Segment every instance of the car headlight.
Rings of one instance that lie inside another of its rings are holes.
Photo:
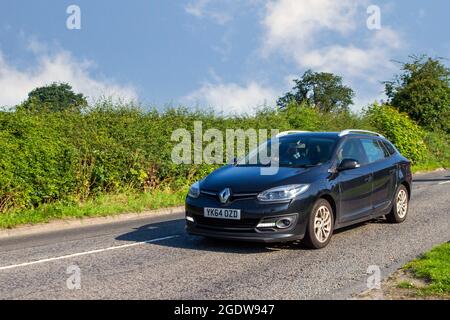
[[[200,184],[198,181],[191,185],[191,187],[189,189],[188,196],[194,198],[198,198],[200,194]]]
[[[285,201],[290,200],[294,198],[298,195],[307,191],[309,187],[309,184],[294,184],[296,185],[291,185],[276,187],[262,192],[257,196],[258,200],[268,202]]]

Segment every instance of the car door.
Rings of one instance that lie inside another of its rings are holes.
[[[372,214],[372,173],[370,169],[367,165],[367,159],[362,146],[358,138],[348,138],[338,150],[337,160],[339,164],[344,159],[352,159],[356,160],[360,163],[360,167],[355,169],[342,171],[338,172],[339,198],[340,211],[339,219],[339,223],[343,223],[359,219]]]
[[[394,156],[396,152],[393,146],[389,142],[378,140],[379,143],[383,148],[385,152],[386,164],[388,168],[390,176],[388,191],[388,197],[389,203],[393,201],[398,185],[399,166],[396,157]]]
[[[390,206],[395,189],[396,179],[396,162],[390,157],[389,153],[377,138],[363,138],[361,142],[365,151],[373,176],[373,181],[372,204],[374,212],[383,210]]]

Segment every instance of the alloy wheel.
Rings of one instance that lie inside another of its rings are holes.
[[[402,189],[402,190],[399,191],[397,195],[397,200],[396,204],[397,214],[400,219],[402,219],[406,216],[408,207],[408,202],[407,195],[406,191]]]
[[[323,205],[319,207],[316,211],[314,221],[314,231],[316,238],[319,242],[323,243],[327,241],[330,235],[331,231],[331,226],[332,222],[331,213],[328,207]]]

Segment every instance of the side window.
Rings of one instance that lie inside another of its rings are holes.
[[[391,156],[391,155],[386,146],[382,141],[378,140],[378,144],[382,149],[384,153],[384,157],[387,158]]]
[[[390,142],[384,141],[383,142],[383,143],[387,149],[390,155],[392,155],[396,153],[396,151],[394,147]]]
[[[362,146],[358,139],[350,139],[346,141],[345,141],[341,148],[340,149],[337,156],[339,162],[340,162],[344,159],[352,159],[356,160],[362,165],[367,164],[367,160]]]
[[[384,151],[375,139],[361,139],[361,142],[368,160],[370,164],[371,163],[385,158],[385,153]]]

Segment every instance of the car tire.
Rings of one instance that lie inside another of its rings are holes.
[[[402,223],[406,219],[409,207],[409,194],[407,189],[404,185],[400,185],[395,195],[391,211],[386,217],[387,221],[393,223]]]
[[[331,239],[333,233],[334,221],[334,213],[332,208],[330,204],[327,200],[323,199],[318,199],[314,205],[310,215],[306,232],[303,242],[308,248],[314,249],[318,249],[323,248],[328,245]]]

